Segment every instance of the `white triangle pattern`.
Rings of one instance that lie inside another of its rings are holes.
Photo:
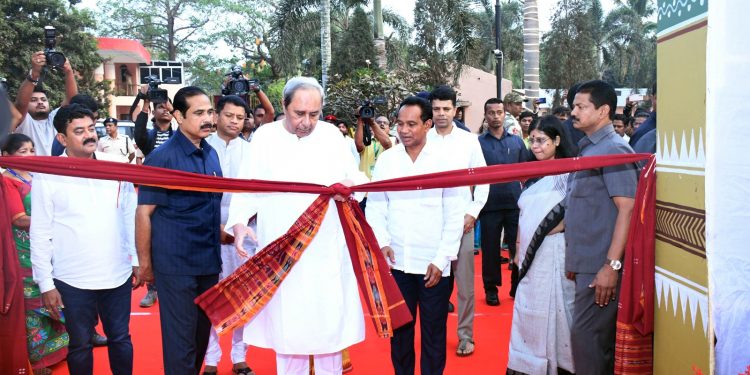
[[[667,303],[671,302],[674,315],[677,318],[678,304],[682,314],[683,323],[686,322],[688,309],[689,309],[692,328],[695,329],[698,313],[700,316],[704,334],[707,335],[708,321],[708,305],[707,296],[702,292],[694,289],[657,272],[655,275],[655,289],[657,300],[657,307],[661,308],[662,299]]]
[[[703,128],[698,128],[697,140],[695,129],[690,129],[689,136],[684,129],[676,131],[666,132],[657,131],[657,160],[659,165],[666,166],[688,167],[705,169],[705,151],[703,135]]]

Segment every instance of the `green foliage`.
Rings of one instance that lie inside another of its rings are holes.
[[[368,68],[358,69],[349,78],[341,78],[335,77],[329,84],[327,89],[324,113],[333,114],[339,119],[343,119],[349,124],[357,123],[354,115],[358,107],[362,105],[362,100],[383,96],[386,100],[386,104],[376,106],[376,111],[380,114],[390,115],[396,110],[403,99],[425,88],[416,81],[412,73],[421,68],[413,67],[410,71],[400,70],[387,73]]]
[[[577,82],[598,78],[597,45],[594,32],[596,25],[591,16],[591,0],[567,0],[559,3],[553,18],[551,31],[543,35],[540,51],[540,75],[541,87],[559,89],[565,89]]]
[[[501,38],[504,56],[504,78],[510,79],[513,83],[513,87],[521,87],[523,78],[523,4],[518,0],[510,0],[501,3]],[[470,49],[465,64],[494,74],[497,61],[493,52],[495,48],[495,8],[488,3],[482,9],[474,11],[476,44],[474,48]]]
[[[362,7],[357,7],[354,11],[351,21],[347,30],[343,31],[343,34],[337,43],[333,53],[332,63],[330,73],[333,75],[338,75],[345,77],[353,73],[356,69],[369,67],[376,64],[376,57],[375,48],[373,42],[373,31],[369,20]]]
[[[227,16],[221,11],[226,11],[228,6],[233,5],[231,0],[134,0],[126,2],[109,1],[100,3],[99,22],[99,33],[106,36],[130,38],[139,40],[158,59],[176,60],[178,55],[183,53],[182,57],[190,56],[189,52],[197,51],[204,46],[205,40],[201,44],[201,38],[205,37],[212,26],[211,20],[226,19],[218,15]]]
[[[607,26],[606,41],[603,45],[603,57],[605,78],[617,86],[627,86],[632,88],[649,87],[656,81],[656,24],[647,20],[654,13],[653,0],[629,0],[627,1],[619,1],[617,8],[608,14],[604,22]]]
[[[57,50],[65,54],[78,74],[79,91],[90,95],[96,98],[107,107],[105,100],[109,91],[109,82],[96,82],[93,78],[94,71],[103,61],[97,53],[97,43],[94,37],[85,30],[94,28],[94,19],[88,11],[67,7],[63,0],[0,0],[0,10],[4,19],[0,26],[0,46],[5,53],[0,56],[0,76],[7,78],[12,97],[16,95],[17,91],[30,69],[30,58],[33,52],[44,50],[43,39],[44,34],[43,27],[47,25],[55,26],[58,36]],[[50,103],[57,106],[64,97],[63,73],[50,71],[44,79],[44,86],[49,92]]]

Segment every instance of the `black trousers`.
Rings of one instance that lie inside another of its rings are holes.
[[[497,294],[497,286],[502,284],[501,273],[500,253],[501,247],[501,236],[504,231],[505,235],[505,241],[508,245],[511,258],[511,263],[516,253],[516,241],[518,229],[519,209],[503,209],[499,210],[482,212],[479,218],[481,222],[482,276],[485,293],[490,294]],[[511,280],[511,287],[514,291],[517,283],[518,273],[518,268],[512,265]]]
[[[202,276],[184,275],[171,275],[155,272],[156,285],[159,292],[160,318],[162,334],[162,342],[164,369],[165,374],[178,374],[182,375],[199,374],[204,358],[208,343],[211,325],[209,320],[203,310],[194,303],[194,299],[217,283],[219,275],[206,275]]]
[[[421,351],[420,366],[422,375],[438,375],[443,374],[446,362],[447,319],[449,295],[449,281],[447,277],[442,277],[436,286],[425,288],[424,274],[409,274],[396,270],[391,270],[394,278],[412,315],[416,318],[418,309],[421,332]],[[396,375],[413,375],[415,370],[415,351],[414,347],[415,331],[415,321],[412,322],[394,331],[394,336],[391,340],[391,357]]]
[[[84,375],[93,374],[93,367],[94,361],[92,339],[97,321],[97,316],[101,316],[103,328],[108,340],[107,347],[111,372],[115,375],[129,375],[133,373],[133,349],[129,327],[131,308],[131,298],[132,288],[130,278],[118,287],[98,290],[80,289],[55,279],[54,283],[61,296],[64,305],[65,325],[70,340],[68,348],[67,361],[70,374],[75,375]]]

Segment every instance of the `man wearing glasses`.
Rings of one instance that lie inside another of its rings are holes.
[[[135,148],[131,139],[127,135],[119,134],[117,123],[118,121],[114,118],[108,118],[104,120],[105,131],[107,135],[101,138],[98,142],[97,151],[107,153],[117,157],[121,162],[130,163],[135,157]]]

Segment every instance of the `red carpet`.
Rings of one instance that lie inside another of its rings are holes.
[[[481,280],[481,255],[475,256],[476,274],[475,284],[476,312],[474,330],[476,349],[473,355],[466,357],[459,357],[454,354],[458,343],[456,332],[457,315],[453,313],[449,314],[448,321],[447,362],[445,374],[503,374],[506,368],[513,300],[508,297],[510,273],[503,264],[503,285],[500,290],[501,307],[489,307],[484,301],[484,293]],[[133,292],[131,326],[135,361],[134,374],[163,374],[160,328],[158,304],[150,308],[139,308],[138,303],[146,292],[144,287]],[[370,321],[365,319],[366,341],[353,346],[350,350],[354,371],[348,373],[354,375],[379,375],[392,373],[390,354],[389,341],[377,337]],[[276,374],[274,351],[250,347],[247,362],[257,375],[271,375]],[[94,348],[94,374],[110,374],[106,347]],[[229,355],[231,335],[223,335],[222,340],[223,359],[219,366],[219,374],[232,375]],[[64,362],[53,368],[54,374],[68,374],[67,366]],[[416,348],[419,348],[419,330],[417,326]],[[417,373],[419,373],[419,351],[417,351]],[[451,299],[455,305],[455,293]]]

